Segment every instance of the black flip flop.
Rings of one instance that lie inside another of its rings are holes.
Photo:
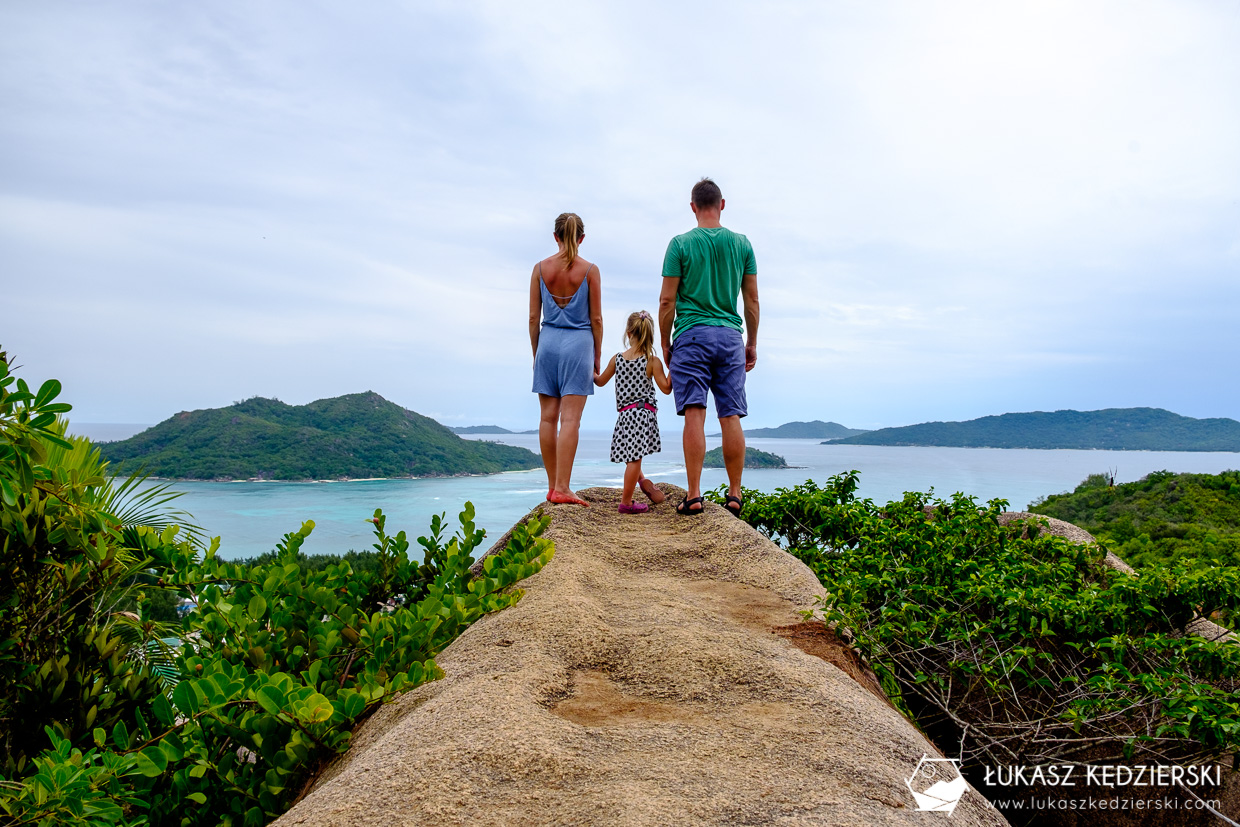
[[[739,519],[743,510],[744,504],[743,498],[727,495],[725,498],[725,503],[723,507]],[[730,506],[731,503],[736,503],[737,507],[734,511]]]
[[[675,508],[676,513],[682,516],[696,516],[701,514],[704,510],[704,498],[700,496],[691,499],[686,497]],[[700,504],[701,508],[695,510],[689,507],[695,504]]]

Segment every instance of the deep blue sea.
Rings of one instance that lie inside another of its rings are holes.
[[[309,553],[338,553],[369,548],[373,538],[368,521],[377,507],[384,510],[390,534],[404,528],[412,539],[426,532],[432,514],[446,513],[453,523],[465,500],[475,503],[477,524],[494,540],[546,496],[546,476],[542,470],[460,478],[306,483],[254,482],[176,484],[185,494],[178,502],[213,536],[221,536],[221,555],[230,558],[251,556],[270,550],[281,536],[311,519],[317,526],[303,549]],[[1119,482],[1136,480],[1153,471],[1215,473],[1240,467],[1240,454],[1055,450],[1023,450],[822,445],[816,440],[749,439],[749,446],[783,455],[795,470],[746,470],[745,486],[769,491],[853,469],[860,471],[860,496],[882,501],[899,498],[906,491],[933,489],[942,496],[961,491],[983,500],[1006,498],[1012,510],[1021,510],[1041,496],[1070,490],[1091,473],[1114,471]],[[583,432],[573,479],[574,488],[621,485],[622,466],[608,462],[610,432]],[[645,459],[644,472],[655,480],[685,485],[679,432],[664,432],[662,452]],[[538,450],[536,434],[472,437],[494,440]],[[723,470],[705,470],[704,487],[713,488],[726,480]],[[708,448],[719,445],[718,437],[708,439]]]

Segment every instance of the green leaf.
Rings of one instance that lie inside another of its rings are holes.
[[[11,480],[6,477],[0,476],[0,497],[5,505],[12,506],[16,505],[17,495],[17,489]]]
[[[42,385],[39,390],[33,403],[33,407],[39,408],[53,399],[60,394],[62,388],[61,381],[54,379],[48,379]]]
[[[156,777],[163,774],[167,766],[167,757],[157,744],[137,754],[136,761],[136,767],[145,777]]]
[[[304,720],[315,723],[320,723],[330,719],[334,711],[332,704],[326,697],[318,693],[314,693],[304,703],[299,716]]]
[[[364,697],[358,693],[350,693],[345,699],[343,704],[342,711],[345,716],[350,719],[356,719],[366,709],[366,702]]]
[[[268,604],[262,595],[256,594],[250,599],[248,606],[248,611],[252,618],[257,619],[261,619],[264,615]]]
[[[255,699],[264,710],[270,714],[275,715],[283,711],[286,700],[284,693],[274,685],[269,684],[261,687],[254,694]]]

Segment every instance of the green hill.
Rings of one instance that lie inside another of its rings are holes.
[[[746,447],[744,468],[790,468],[783,456]],[[718,447],[707,452],[704,459],[704,468],[725,468],[722,447]]]
[[[1240,451],[1240,422],[1227,418],[1196,419],[1154,408],[1126,408],[1082,412],[1073,410],[1003,414],[962,422],[934,422],[872,431],[827,443],[832,445],[849,444],[909,446],[1186,451]]]
[[[135,471],[139,468],[156,477],[210,480],[254,479],[295,480],[461,475],[491,473],[540,467],[540,457],[526,449],[480,441],[464,440],[434,420],[405,409],[372,392],[322,399],[303,406],[291,406],[274,399],[254,398],[224,408],[182,412],[129,439],[100,446],[105,458]]]
[[[473,426],[451,427],[450,430],[457,434],[485,434],[492,435],[513,434],[513,431],[494,425],[477,425]]]
[[[1217,565],[1240,566],[1240,471],[1227,471],[1217,475],[1177,473],[1163,471],[1150,474],[1138,482],[1113,485],[1105,474],[1091,475],[1072,492],[1050,496],[1030,506],[1030,511],[1075,523],[1105,542],[1122,558],[1133,565],[1167,564],[1189,557],[1199,557]]]
[[[867,433],[866,430],[849,428],[838,423],[816,420],[808,422],[798,421],[789,422],[775,428],[761,428],[744,430],[747,436],[763,438],[830,439],[837,439]]]

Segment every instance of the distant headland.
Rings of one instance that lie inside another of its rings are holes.
[[[833,445],[864,445],[1052,449],[1240,452],[1240,421],[1224,418],[1197,419],[1154,408],[1122,408],[1091,411],[1061,410],[1053,412],[1010,413],[960,422],[934,422],[875,430],[823,443]]]
[[[538,433],[537,429],[518,431],[514,431],[495,425],[475,425],[473,426],[458,426],[449,428],[453,433],[464,435],[506,435],[517,434],[521,435]]]
[[[865,433],[863,429],[849,428],[838,423],[816,420],[808,422],[800,421],[789,422],[774,428],[766,428],[746,429],[744,432],[747,437],[799,439],[837,439]],[[716,433],[710,436],[718,437],[722,434]]]
[[[402,407],[371,391],[319,400],[300,407],[259,396],[224,408],[182,412],[128,439],[99,446],[105,458],[133,472],[141,470],[155,477],[196,480],[232,480],[261,479],[290,481],[471,475],[540,468],[540,456],[524,448],[461,438],[436,421]]]

